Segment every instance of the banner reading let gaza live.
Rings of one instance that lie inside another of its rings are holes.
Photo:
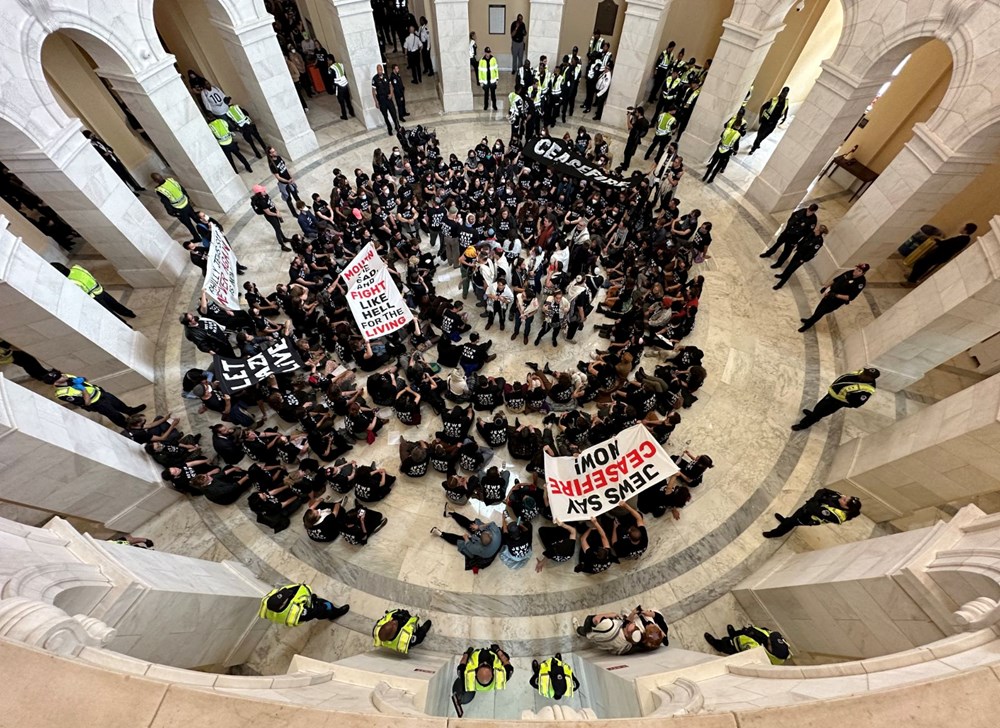
[[[527,157],[554,170],[559,174],[563,174],[582,179],[586,179],[605,187],[626,188],[630,183],[616,176],[612,176],[591,163],[576,151],[572,145],[560,139],[552,138],[537,138],[529,141],[524,150]]]
[[[236,256],[227,240],[216,225],[211,226],[211,245],[208,252],[205,278],[203,285],[205,292],[219,304],[232,311],[240,310]]]
[[[226,358],[214,355],[212,370],[224,393],[233,394],[265,380],[272,374],[286,374],[302,369],[304,365],[290,338],[284,337],[256,354],[247,358]]]
[[[544,463],[547,489],[553,517],[563,522],[586,520],[606,512],[650,487],[665,484],[670,476],[678,472],[676,465],[643,425],[638,424],[623,431],[616,436],[585,450],[575,457],[556,457],[546,454]]]

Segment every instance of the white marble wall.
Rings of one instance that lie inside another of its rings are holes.
[[[435,0],[432,7],[436,22],[440,65],[439,74],[443,107],[445,113],[473,110],[473,83],[468,54],[470,29],[468,8],[469,0]],[[479,39],[479,57],[481,57],[484,41]]]
[[[385,122],[372,97],[371,81],[376,72],[376,67],[381,61],[372,9],[368,0],[331,0],[346,48],[343,57],[337,53],[338,60],[344,62],[349,78],[355,112],[363,119],[367,129],[384,128]],[[445,43],[441,40],[442,55],[445,55]]]
[[[114,391],[128,391],[153,382],[155,347],[144,335],[131,329],[78,288],[7,229],[7,219],[0,215],[0,336],[28,352],[44,363],[64,371],[84,374],[91,380]]]
[[[0,500],[59,514],[75,516],[126,531],[135,529],[181,498],[176,492],[165,487],[159,476],[161,468],[146,455],[141,446],[123,437],[119,433],[50,399],[0,377]]]
[[[548,59],[548,68],[555,70],[560,57],[559,41],[565,4],[565,0],[530,0],[527,44],[525,54],[532,62],[532,67],[537,69],[539,57],[544,54]],[[495,48],[494,51],[507,49]]]
[[[658,52],[661,32],[671,0],[634,0],[627,3],[621,36],[623,40],[619,44],[605,111],[612,123],[624,122],[626,108],[637,103],[650,75],[654,60]],[[651,118],[651,114],[647,113],[647,118]]]

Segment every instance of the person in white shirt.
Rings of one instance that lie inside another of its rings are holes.
[[[516,235],[512,235],[504,241],[502,248],[503,252],[508,263],[511,264],[518,258],[522,250],[522,242]]]
[[[418,84],[422,82],[421,67],[421,52],[423,45],[417,32],[417,28],[411,25],[409,34],[405,40],[403,45],[407,58],[407,66],[411,70],[412,78],[411,83]]]
[[[428,19],[424,16],[420,16],[420,26],[418,34],[423,47],[421,52],[423,63],[423,74],[429,76],[433,76],[434,72],[430,49],[430,35]]]
[[[562,291],[557,289],[554,294],[548,297],[542,307],[543,324],[534,341],[534,346],[539,346],[542,338],[551,331],[552,335],[552,346],[556,347],[558,343],[557,338],[560,331],[568,328],[569,322],[570,302],[564,295]]]
[[[507,285],[504,277],[499,277],[486,288],[487,314],[487,324],[484,330],[489,330],[493,325],[496,316],[499,316],[499,327],[501,331],[505,330],[505,323],[509,308],[514,300],[512,289]]]
[[[202,86],[199,90],[202,104],[206,111],[215,117],[224,117],[228,110],[228,106],[224,100],[226,96],[223,91],[213,85]]]
[[[478,66],[477,55],[477,51],[476,32],[470,32],[469,53],[470,65],[474,72],[475,72]]]
[[[525,287],[525,289],[515,297],[515,306],[514,317],[515,325],[511,340],[515,340],[519,334],[522,323],[524,324],[523,342],[526,346],[528,340],[533,321],[539,308],[539,300],[530,287]]]

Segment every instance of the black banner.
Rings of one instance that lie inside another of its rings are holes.
[[[264,380],[272,374],[284,374],[293,372],[305,367],[290,338],[286,337],[272,344],[262,351],[246,359],[214,356],[212,369],[216,380],[220,383],[223,392],[230,395],[254,385]]]
[[[538,138],[529,140],[523,151],[527,157],[548,167],[560,174],[587,180],[599,185],[621,189],[629,186],[629,182],[615,175],[611,175],[593,164],[575,150],[573,145],[557,138]]]

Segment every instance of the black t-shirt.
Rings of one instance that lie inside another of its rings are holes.
[[[422,477],[427,473],[430,458],[426,456],[423,460],[419,461],[409,458],[402,461],[400,465],[400,472],[409,477]]]
[[[254,212],[259,215],[264,215],[266,210],[274,213],[278,212],[269,196],[265,194],[258,193],[251,197],[251,206]]]
[[[283,179],[287,179],[291,177],[287,165],[283,159],[279,156],[272,158],[269,155],[268,160],[268,166],[272,174],[276,174]]]
[[[863,290],[866,286],[867,282],[864,275],[857,277],[853,277],[853,271],[848,271],[839,275],[831,282],[830,289],[831,296],[844,295],[848,295],[852,302]],[[847,302],[837,300],[842,306]]]
[[[629,539],[627,533],[621,536],[621,531],[619,531],[620,538],[613,546],[614,551],[619,559],[638,559],[648,548],[649,543],[647,529],[643,526],[638,526],[641,535],[638,543],[634,543]]]
[[[429,222],[429,229],[435,231],[441,230],[446,217],[447,212],[446,208],[438,206],[433,206],[427,209],[427,213]]]
[[[567,534],[565,539],[557,542],[553,544],[542,553],[545,557],[557,563],[563,563],[571,560],[575,554],[576,548],[576,541]]]
[[[375,74],[372,80],[372,87],[374,90],[379,104],[384,104],[389,102],[390,96],[390,82],[387,76]]]
[[[307,536],[313,541],[322,542],[330,542],[335,540],[340,534],[343,527],[344,516],[344,512],[340,510],[339,514],[329,513],[322,520],[310,528],[306,529]],[[332,508],[331,504],[324,503],[321,507],[328,508]]]
[[[523,529],[511,529],[503,533],[502,542],[512,556],[518,559],[524,559],[531,553],[532,549],[533,530],[530,523],[526,523],[527,528]]]

